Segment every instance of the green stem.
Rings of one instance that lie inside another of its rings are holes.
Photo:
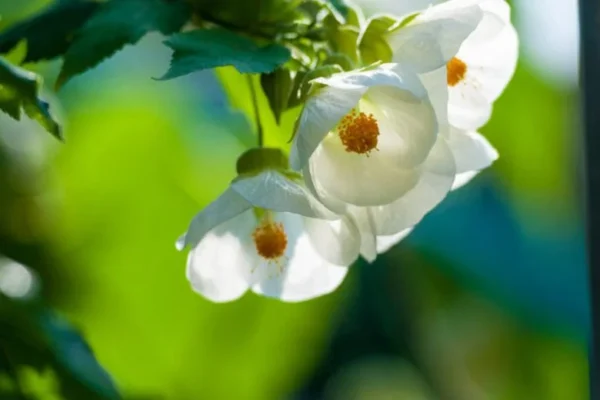
[[[256,91],[255,86],[252,80],[252,76],[250,74],[246,74],[251,94],[254,109],[256,126],[257,127],[258,145],[259,147],[263,147],[264,143],[264,135],[260,117],[257,92]]]

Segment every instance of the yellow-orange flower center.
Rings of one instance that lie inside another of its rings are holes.
[[[465,78],[467,71],[467,65],[461,60],[455,57],[447,63],[447,79],[448,85],[452,87],[457,85],[459,83]]]
[[[282,223],[276,223],[272,221],[265,221],[255,229],[252,235],[258,254],[269,261],[278,259],[284,255],[288,241]]]
[[[377,121],[372,114],[367,115],[363,112],[357,112],[353,109],[350,113],[343,117],[338,127],[338,134],[347,152],[352,152],[360,154],[367,154],[371,151],[376,148],[378,143],[379,129]]]

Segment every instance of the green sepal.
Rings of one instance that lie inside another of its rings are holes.
[[[387,42],[385,36],[399,27],[401,23],[396,18],[388,16],[380,16],[369,21],[359,41],[358,48],[362,62],[365,64],[371,64],[378,61],[385,62],[391,62],[393,57],[393,53]]]
[[[239,176],[255,175],[267,169],[274,169],[283,172],[287,171],[289,168],[289,164],[288,159],[281,149],[273,148],[253,148],[242,154],[238,159],[236,165],[236,170]]]
[[[281,115],[287,108],[291,91],[292,91],[292,78],[290,70],[279,68],[270,74],[262,74],[260,80],[262,88],[269,102],[270,107],[278,125],[281,119]]]
[[[298,74],[295,79],[295,84],[288,103],[288,107],[291,108],[295,107],[305,102],[313,85],[312,80],[322,77],[329,77],[333,74],[343,72],[343,69],[338,65],[324,65],[306,73]]]

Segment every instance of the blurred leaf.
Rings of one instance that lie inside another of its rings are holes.
[[[67,50],[72,36],[96,10],[99,4],[95,1],[81,0],[73,0],[69,1],[57,1],[39,13],[11,27],[0,34],[0,53],[7,53],[23,40],[27,41],[27,52],[23,62],[33,62],[50,59],[63,55]]]
[[[179,77],[196,71],[229,65],[233,66],[241,73],[266,73],[271,72],[284,63],[291,57],[290,51],[286,47],[276,44],[270,44],[261,48],[250,39],[226,30],[218,29],[210,30],[197,30],[174,35],[165,42],[174,52],[169,71],[160,79],[164,80]]]
[[[97,362],[90,348],[77,332],[64,321],[38,306],[27,306],[0,298],[0,373],[5,373],[14,380],[20,380],[20,374],[26,366],[41,372],[50,367],[58,378],[60,390],[65,399],[94,399],[103,400],[120,398],[112,380]]]
[[[279,124],[282,112],[287,108],[290,95],[292,88],[292,78],[289,70],[280,68],[269,74],[261,74],[261,86],[268,100],[276,121]]]
[[[16,120],[20,120],[22,108],[28,116],[38,122],[49,132],[57,138],[62,139],[61,128],[49,112],[49,105],[38,97],[39,92],[41,85],[41,78],[33,73],[11,65],[0,58],[0,109]]]
[[[399,23],[396,19],[386,16],[381,16],[370,20],[358,45],[358,47],[362,61],[368,65],[379,61],[388,62],[392,60],[392,51],[384,37],[385,34],[397,27]]]
[[[190,11],[185,3],[165,0],[114,0],[105,3],[83,27],[76,35],[75,40],[66,53],[64,63],[56,83],[57,87],[62,86],[69,79],[95,66],[127,44],[135,44],[146,34],[153,31],[158,31],[164,34],[170,34],[179,30],[190,17]]]

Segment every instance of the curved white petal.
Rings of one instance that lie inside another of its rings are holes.
[[[249,288],[249,275],[257,261],[252,252],[252,246],[251,234],[256,224],[256,219],[251,209],[211,229],[189,253],[187,262],[186,275],[194,291],[215,302],[223,302],[235,300],[244,294]]]
[[[377,256],[377,244],[375,235],[373,232],[373,228],[368,211],[368,208],[350,206],[352,207],[348,207],[348,216],[352,219],[359,230],[361,236],[360,249],[360,253],[363,257],[366,260],[370,263],[374,262]]]
[[[296,129],[290,152],[290,166],[296,170],[301,170],[307,162],[311,155],[328,132],[334,129],[341,119],[353,109],[358,103],[363,94],[366,92],[367,88],[363,87],[352,89],[342,89],[335,87],[324,87],[315,91],[307,100],[297,123]]]
[[[480,170],[486,168],[491,165],[494,161],[498,159],[498,152],[487,140],[487,139],[477,132],[463,131],[455,128],[451,128],[447,143],[454,157],[456,165],[456,172],[461,173],[476,170]]]
[[[251,204],[255,207],[281,212],[289,212],[313,218],[340,219],[338,215],[329,210],[315,198],[303,184],[295,181],[285,176],[281,173],[275,170],[268,169],[254,176],[248,177],[242,177],[236,180],[231,184],[231,188]]]
[[[355,90],[363,90],[363,94],[369,88],[377,86],[389,86],[408,91],[417,97],[422,98],[426,96],[426,92],[414,73],[406,70],[401,65],[394,63],[385,63],[372,68],[360,70],[338,73],[326,78],[318,78],[313,81],[327,86],[350,91]]]
[[[478,175],[480,171],[474,170],[476,171],[470,171],[457,174],[453,183],[452,188],[451,190],[455,190],[460,188],[469,183],[472,179]]]
[[[324,259],[333,264],[344,266],[348,266],[356,260],[359,254],[360,242],[360,234],[357,228],[349,218],[347,217],[336,221],[328,221],[320,219],[310,218],[304,218],[304,228],[313,247]]]
[[[447,70],[445,64],[443,67],[430,72],[425,73],[418,75],[427,91],[430,101],[435,112],[436,117],[440,132],[445,132],[448,124],[448,110],[449,94],[447,82]]]
[[[376,240],[377,252],[379,254],[386,252],[392,247],[398,243],[412,232],[412,228],[408,228],[396,234],[387,236],[377,236]]]
[[[434,110],[428,98],[418,98],[408,91],[386,86],[380,86],[369,89],[364,98],[364,107],[361,101],[361,110],[374,115],[380,130],[379,142],[377,148],[381,154],[385,154],[396,162],[398,166],[405,168],[417,166],[423,162],[434,144],[438,128]]]
[[[402,169],[397,167],[395,161],[388,156],[377,151],[372,151],[369,156],[347,152],[337,136],[329,135],[317,149],[311,158],[309,165],[311,175],[316,184],[324,190],[327,196],[331,196],[339,200],[353,205],[364,206],[386,204],[400,197],[414,187],[418,179],[418,172],[414,169]]]
[[[387,40],[393,54],[393,61],[399,63],[416,72],[421,73],[432,71],[442,67],[456,55],[462,43],[476,28],[483,17],[483,12],[479,6],[471,4],[463,6],[460,1],[450,1],[429,8],[422,13],[406,26],[388,35]]]
[[[417,224],[425,215],[445,198],[453,183],[456,169],[452,154],[443,136],[439,136],[429,156],[423,165],[420,178],[416,186],[402,197],[390,204],[369,208],[374,227],[374,232],[378,235],[392,235]]]
[[[323,259],[313,246],[303,226],[303,217],[287,213],[280,213],[276,215],[276,220],[282,222],[289,240],[285,258],[280,265],[263,260],[255,270],[252,289],[255,293],[289,302],[296,302],[311,299],[331,292],[339,286],[350,268],[332,264]]]
[[[182,250],[185,246],[195,246],[208,231],[220,224],[234,217],[251,208],[251,204],[230,187],[195,216],[191,222],[187,232],[177,240],[176,246],[178,250]]]

